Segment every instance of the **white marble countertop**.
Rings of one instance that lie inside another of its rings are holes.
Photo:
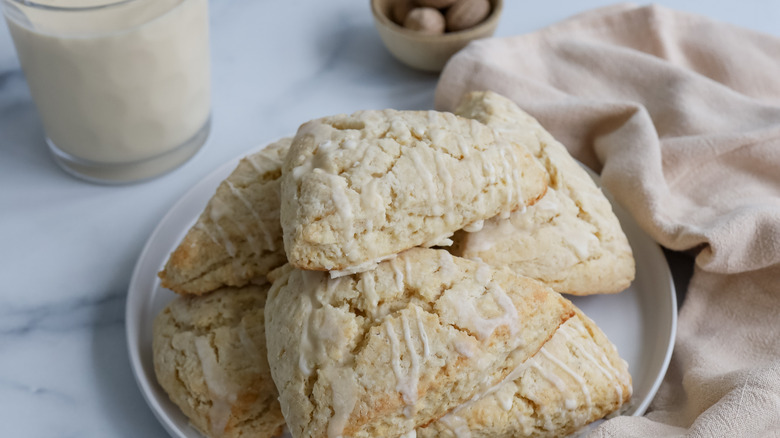
[[[258,1],[216,0],[211,2],[214,126],[205,148],[184,166],[163,177],[142,184],[116,187],[92,185],[72,178],[59,169],[49,155],[38,116],[19,65],[5,23],[0,21],[0,304],[0,435],[7,437],[167,437],[144,402],[131,374],[125,337],[124,312],[127,287],[133,266],[145,241],[162,216],[186,190],[220,164],[265,141],[293,133],[301,122],[324,115],[367,108],[430,109],[437,76],[413,71],[397,63],[383,47],[374,28],[367,0],[334,0]],[[722,2],[687,0],[660,3],[780,36],[780,3],[761,0]],[[595,0],[562,0],[551,2],[508,1],[496,35],[503,36],[529,32],[583,10],[612,2]]]

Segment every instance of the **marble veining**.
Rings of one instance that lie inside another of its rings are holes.
[[[121,291],[104,296],[58,300],[27,307],[18,306],[13,303],[6,303],[0,311],[0,337],[9,336],[29,336],[37,332],[61,333],[69,331],[88,330],[109,325],[120,325],[124,323],[123,314],[126,291]]]
[[[214,126],[205,148],[178,170],[143,184],[115,187],[94,186],[72,178],[58,169],[46,150],[40,120],[33,105],[4,20],[0,22],[0,436],[31,438],[167,437],[138,391],[129,365],[124,325],[125,294],[133,266],[148,236],[165,213],[184,192],[220,164],[265,141],[294,133],[300,123],[315,117],[367,108],[431,109],[437,77],[401,66],[387,53],[375,31],[367,1],[343,0],[256,1],[217,0],[211,2],[211,26]],[[612,3],[607,0],[570,0],[535,4],[531,9],[526,2],[507,1],[498,36],[529,32],[583,10]],[[737,3],[691,0],[663,3],[776,35],[780,9],[772,2],[745,0]]]

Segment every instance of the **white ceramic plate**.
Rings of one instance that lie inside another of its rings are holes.
[[[618,294],[584,297],[573,297],[572,301],[597,323],[617,347],[622,357],[628,362],[634,388],[632,399],[622,413],[626,415],[642,415],[655,394],[666,371],[671,355],[676,328],[677,313],[675,293],[671,275],[661,250],[639,227],[627,212],[613,203],[617,215],[633,249],[637,267],[636,278],[630,288]],[[152,326],[154,318],[176,295],[171,291],[161,288],[157,273],[163,266],[169,255],[195,221],[221,181],[227,177],[238,164],[239,157],[220,167],[196,185],[177,202],[160,222],[148,240],[137,262],[130,282],[126,307],[126,328],[131,365],[142,393],[154,413],[171,436],[178,438],[202,438],[156,382],[152,359]]]

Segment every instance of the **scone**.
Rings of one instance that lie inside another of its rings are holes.
[[[306,123],[300,127],[283,166],[281,219],[287,256],[293,266],[310,270],[344,270],[355,272],[369,269],[378,261],[415,246],[432,246],[444,242],[457,230],[474,222],[519,209],[534,202],[545,193],[548,178],[544,169],[529,153],[526,148],[509,137],[496,136],[492,129],[477,121],[438,112],[382,110],[327,117]]]
[[[270,145],[259,152],[244,158],[227,179],[220,184],[197,221],[171,255],[160,275],[162,286],[181,294],[202,294],[224,286],[244,286],[254,278],[264,278],[270,271],[286,262],[279,216],[280,200],[280,181],[282,161],[288,150],[292,139],[286,138]]]
[[[507,266],[519,274],[538,279],[559,292],[580,295],[619,292],[629,286],[635,275],[635,266],[631,248],[609,202],[587,173],[569,154],[565,147],[551,136],[539,123],[510,100],[492,92],[473,92],[466,95],[456,110],[456,114],[478,120],[494,129],[508,140],[524,145],[546,169],[550,176],[549,187],[545,196],[533,206],[512,213],[509,218],[495,217],[480,224],[471,225],[470,231],[460,231],[454,237],[453,253],[466,258],[479,259],[493,266]]]
[[[268,356],[272,376],[279,391],[282,410],[293,437],[396,437],[432,422],[463,403],[499,383],[550,339],[559,326],[574,315],[573,305],[557,293],[537,281],[515,275],[507,270],[495,270],[482,263],[454,257],[444,250],[414,248],[378,265],[374,270],[333,279],[325,272],[299,270],[287,265],[271,273],[272,284],[265,310]]]
[[[157,380],[171,399],[200,431],[210,437],[250,437],[266,438],[281,435],[284,422],[267,361],[264,321],[264,307],[269,286],[252,286],[237,289],[225,288],[203,296],[178,297],[156,317],[153,334],[153,357]]]
[[[626,362],[619,357],[614,346],[589,318],[577,310],[576,316],[565,322],[539,352],[510,373],[504,381],[457,408],[429,426],[416,429],[417,438],[440,437],[502,438],[559,437],[567,436],[585,425],[619,409],[631,397],[632,385]]]

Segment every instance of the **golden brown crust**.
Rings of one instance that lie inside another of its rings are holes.
[[[471,233],[462,231],[454,236],[456,255],[468,258],[478,258],[493,266],[507,266],[517,273],[541,280],[557,291],[578,295],[619,292],[629,286],[634,277],[635,269],[632,251],[609,202],[587,173],[568,153],[565,147],[554,139],[538,122],[508,99],[491,92],[473,92],[465,95],[455,113],[478,120],[493,128],[502,136],[523,144],[545,168],[550,176],[549,187],[544,197],[526,210],[514,212],[507,218],[496,217],[484,222],[482,229]]]
[[[289,147],[291,139],[287,138],[272,144],[257,153],[242,159],[237,167],[226,180],[221,183],[197,221],[170,256],[163,270],[159,274],[162,286],[181,294],[203,294],[223,286],[243,286],[258,278],[263,278],[270,270],[285,263],[286,259],[283,249],[282,232],[279,219],[281,162]]]
[[[521,208],[543,194],[547,183],[547,174],[523,146],[495,136],[493,130],[476,121],[438,112],[383,110],[327,117],[306,123],[299,129],[283,167],[281,218],[286,252],[290,263],[299,268],[310,270],[366,270],[379,260],[415,246],[434,246],[457,230],[470,223]]]
[[[236,438],[250,436],[267,437],[280,435],[284,422],[267,361],[267,351],[265,346],[264,307],[268,287],[248,286],[240,289],[225,288],[203,296],[178,297],[156,318],[153,334],[153,358],[157,380],[172,400],[201,432],[210,437]]]
[[[466,431],[473,438],[534,438],[567,436],[585,425],[619,409],[631,396],[631,379],[625,362],[619,357],[615,348],[593,322],[578,309],[575,316],[562,324],[540,350],[511,373],[505,381],[450,412],[438,421],[417,429],[417,437],[456,437]]]

